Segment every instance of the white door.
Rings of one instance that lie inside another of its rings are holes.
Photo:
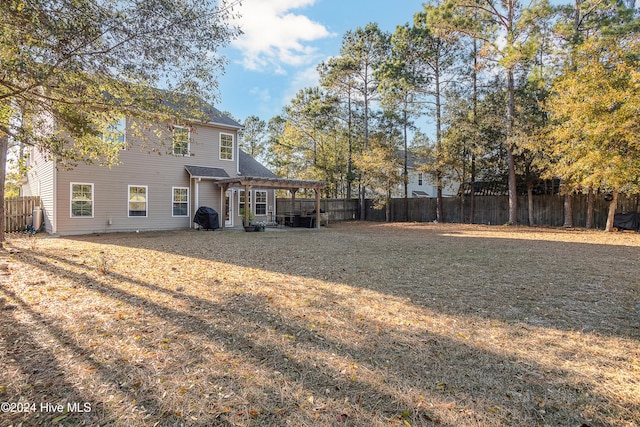
[[[226,210],[224,215],[225,221],[225,227],[233,227],[233,199],[232,194],[233,194],[232,190],[227,190],[225,193],[225,204]]]

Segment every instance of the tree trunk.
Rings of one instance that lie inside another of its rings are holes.
[[[472,154],[471,167],[470,190],[470,210],[469,221],[471,224],[475,223],[475,192],[476,170],[476,165],[475,154]]]
[[[4,242],[5,238],[5,212],[4,205],[6,170],[6,164],[8,148],[8,136],[0,137],[0,242]]]
[[[616,187],[613,192],[613,197],[609,205],[607,220],[605,230],[606,232],[610,232],[613,231],[614,216],[617,208],[618,193],[618,189]]]
[[[351,98],[351,93],[349,90],[348,101],[348,123],[347,127],[348,133],[348,150],[347,173],[347,183],[346,198],[351,200],[351,189],[353,181],[353,177],[352,150],[352,121]]]
[[[594,212],[594,195],[593,188],[589,186],[587,203],[586,222],[585,227],[590,230],[593,226]]]
[[[513,124],[515,112],[515,89],[514,74],[512,69],[508,69],[507,73],[508,81],[508,97],[507,120],[507,155],[508,177],[509,217],[509,225],[517,225],[518,214],[517,209],[517,188],[515,166],[515,158],[513,154],[512,140],[513,128]]]
[[[366,190],[364,186],[365,185],[360,184],[359,189],[359,197],[360,215],[359,220],[364,221],[366,218]],[[365,177],[365,173],[361,173],[360,178],[361,176],[361,182],[363,182]]]
[[[442,153],[441,106],[440,80],[439,69],[439,64],[435,67],[435,92],[436,114],[436,160],[438,163],[436,174],[437,178],[437,189],[436,212],[436,216],[437,222],[442,223],[444,222],[443,209],[443,198],[442,162]]]
[[[533,200],[533,183],[530,181],[527,186],[527,194],[528,208],[529,226],[533,227],[534,225],[535,227],[534,211]]]
[[[477,85],[478,63],[478,45],[477,38],[474,37],[473,42],[473,71],[472,75],[473,85],[473,119],[472,117],[473,128],[477,131],[477,112],[478,96]],[[476,146],[477,142],[475,137],[471,149],[471,166],[470,175],[471,173],[470,182],[470,208],[469,223],[475,223],[475,191],[476,169]]]
[[[405,221],[408,221],[408,209],[409,205],[408,194],[408,144],[407,128],[408,126],[407,119],[407,109],[406,104],[403,113],[403,132],[404,144],[403,175],[404,191]]]
[[[443,210],[443,202],[442,179],[439,173],[438,174],[438,178],[436,204],[436,219],[438,223],[444,223]]]
[[[563,227],[568,228],[574,228],[573,215],[573,198],[571,194],[567,193],[564,197],[564,220]]]

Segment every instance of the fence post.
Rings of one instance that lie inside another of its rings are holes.
[[[30,218],[36,206],[40,206],[40,196],[26,196],[24,197],[8,198],[3,201],[4,211],[4,227],[5,233],[16,232],[25,230],[30,224],[29,218]]]

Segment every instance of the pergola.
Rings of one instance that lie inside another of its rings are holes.
[[[292,206],[294,205],[296,192],[301,189],[314,189],[316,197],[316,228],[320,228],[320,208],[321,190],[327,185],[324,182],[301,180],[277,178],[241,176],[225,178],[215,180],[216,184],[220,187],[223,195],[229,188],[244,188],[245,194],[249,194],[250,189],[287,189],[291,192]],[[249,210],[245,208],[244,215],[244,222],[248,224],[249,216]],[[226,202],[224,196],[222,199],[222,212],[226,212]],[[224,230],[224,221],[221,226]]]

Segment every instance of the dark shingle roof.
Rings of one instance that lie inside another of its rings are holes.
[[[186,165],[185,168],[191,177],[210,178],[229,178],[229,176],[225,170],[220,168],[216,168],[199,166],[194,166]]]
[[[275,174],[253,158],[248,154],[241,150],[239,150],[239,166],[240,174],[245,177],[268,178],[278,178]]]
[[[243,126],[234,120],[225,115],[220,111],[214,107],[209,106],[207,110],[208,115],[210,123],[217,124],[239,128],[243,128]]]

